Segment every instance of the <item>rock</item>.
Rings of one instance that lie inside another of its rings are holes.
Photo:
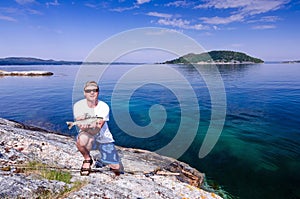
[[[0,198],[41,198],[45,197],[52,198],[59,196],[61,198],[150,198],[222,198],[216,194],[205,191],[200,188],[204,179],[204,175],[195,169],[184,163],[171,158],[159,155],[155,153],[144,150],[131,148],[117,147],[123,163],[125,173],[119,176],[115,176],[107,167],[102,168],[99,172],[93,172],[88,176],[80,176],[79,172],[82,162],[82,157],[76,148],[75,143],[75,139],[70,137],[39,130],[39,128],[31,127],[15,122],[6,120],[0,118]],[[70,183],[54,180],[48,180],[39,176],[33,172],[29,173],[25,172],[24,164],[35,161],[45,164],[50,169],[71,172],[72,178]],[[66,193],[65,190],[70,190],[76,183],[81,182],[82,186]],[[92,156],[98,156],[98,151],[92,151]]]
[[[52,72],[44,71],[0,71],[0,76],[50,76],[54,74]]]
[[[0,198],[37,198],[42,195],[46,196],[50,194],[54,195],[64,190],[66,186],[70,186],[65,183],[58,181],[51,181],[43,179],[36,179],[32,176],[18,175],[10,175],[6,176],[2,174],[0,174]]]

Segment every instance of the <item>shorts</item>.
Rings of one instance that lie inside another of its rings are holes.
[[[115,147],[114,143],[100,143],[95,139],[92,144],[92,149],[90,150],[99,150],[100,154],[100,161],[104,164],[119,164],[120,162],[120,158],[118,154],[118,152]],[[78,134],[76,139],[78,139]]]
[[[118,154],[118,152],[115,147],[114,143],[99,143],[95,141],[94,140],[92,150],[96,150],[98,149],[100,153],[101,159],[100,157],[100,161],[104,164],[119,164],[120,162],[120,158]]]

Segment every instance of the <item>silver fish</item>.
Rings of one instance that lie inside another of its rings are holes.
[[[72,122],[67,121],[66,123],[67,123],[69,129],[71,129],[73,126],[78,125],[89,125],[95,122],[100,119],[104,119],[101,117],[90,117],[85,119],[79,120]]]

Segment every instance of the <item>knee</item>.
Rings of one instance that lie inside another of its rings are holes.
[[[77,148],[82,146],[82,142],[80,142],[79,138],[77,138],[76,143]]]
[[[89,143],[93,141],[94,138],[90,134],[83,132],[81,133],[80,134],[77,139],[76,144],[77,147],[81,147],[89,145]]]

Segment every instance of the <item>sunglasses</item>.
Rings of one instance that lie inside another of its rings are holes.
[[[84,92],[89,93],[94,92],[94,93],[99,91],[99,89],[88,89],[84,90]]]

